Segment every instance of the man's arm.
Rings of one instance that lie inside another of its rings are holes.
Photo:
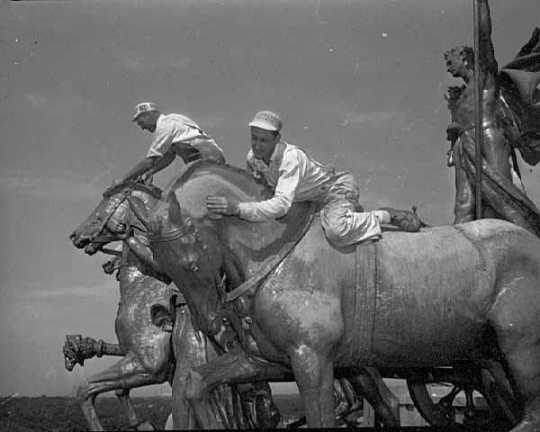
[[[130,180],[135,179],[144,174],[149,173],[150,176],[171,164],[175,157],[174,153],[171,149],[172,140],[171,135],[171,125],[168,123],[164,123],[154,134],[154,139],[145,158],[141,161],[133,168],[120,180],[120,184],[124,183]]]
[[[287,214],[294,200],[296,189],[300,180],[300,163],[297,153],[290,153],[285,155],[280,167],[279,179],[278,179],[274,194],[271,198],[263,201],[243,202],[233,201],[224,197],[207,197],[207,208],[212,213],[227,215],[236,215],[243,219],[255,222],[260,222],[278,218]]]
[[[117,184],[123,184],[129,181],[137,178],[153,168],[160,158],[156,157],[146,157],[142,160],[129,171],[124,176]]]
[[[108,188],[106,192],[112,189],[146,174],[150,176],[168,166],[174,159],[175,155],[171,152],[167,152],[163,157],[153,156],[147,156],[136,165],[120,180],[115,180],[112,185]]]
[[[150,159],[155,159],[151,168],[146,172],[146,176],[151,176],[156,173],[162,170],[171,164],[175,158],[174,152],[168,150],[162,158],[157,157],[153,157]]]
[[[481,78],[484,84],[483,88],[489,88],[495,84],[495,79],[498,73],[498,67],[491,38],[492,30],[490,11],[488,0],[478,0],[478,5],[479,9],[478,14],[479,37],[480,41],[479,48],[479,58]]]

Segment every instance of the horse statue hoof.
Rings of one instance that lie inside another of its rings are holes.
[[[173,423],[172,412],[168,417],[165,424],[164,429],[164,430],[168,431],[169,430],[174,430],[174,425]]]
[[[145,420],[133,428],[133,430],[140,431],[154,431],[158,430],[150,421],[146,420]]]

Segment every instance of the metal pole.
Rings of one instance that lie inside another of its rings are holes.
[[[479,13],[478,0],[474,0],[473,5],[474,51],[474,109],[475,117],[474,121],[475,127],[475,169],[476,173],[475,178],[475,211],[476,219],[480,219],[482,215],[482,151],[481,153],[483,139],[482,108],[483,90],[480,81],[480,51]]]

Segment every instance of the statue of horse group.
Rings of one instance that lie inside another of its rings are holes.
[[[88,338],[68,336],[63,350],[67,369],[71,371],[76,363],[83,365],[85,360],[94,356],[110,355],[121,356],[120,360],[109,368],[88,378],[88,382],[80,386],[77,393],[89,430],[103,430],[95,409],[95,399],[99,394],[114,390],[126,411],[130,427],[139,430],[156,430],[148,420],[139,420],[129,397],[129,392],[133,388],[173,381],[179,389],[185,384],[186,374],[192,368],[216,358],[217,353],[202,333],[193,329],[189,310],[179,294],[169,285],[169,281],[153,267],[141,260],[130,246],[129,240],[124,244],[120,257],[107,262],[103,267],[106,273],[113,273],[116,269],[120,292],[120,300],[115,323],[115,331],[119,344],[110,344]],[[275,413],[273,419],[257,418],[255,405],[256,399],[241,395],[237,390],[222,386],[212,393],[213,403],[209,413],[228,428],[255,427],[258,423],[267,428],[275,426],[280,419],[274,406],[262,407]],[[181,390],[173,393],[173,425],[179,429],[196,429],[198,425]],[[269,387],[263,385],[258,388],[260,399],[259,408],[270,400]],[[173,306],[175,310],[174,327],[170,311]],[[93,254],[97,251],[88,247],[88,253]],[[171,298],[175,298],[175,305],[170,304]]]
[[[129,189],[117,190],[109,200],[109,211],[123,221],[119,232],[129,230],[135,218],[152,235],[150,246],[161,271],[174,281],[186,299],[197,327],[210,337],[219,337],[220,323],[227,322],[238,340],[229,351],[206,364],[195,367],[189,374],[186,392],[201,427],[221,427],[208,415],[209,391],[219,384],[284,379],[292,375],[298,385],[309,427],[334,426],[333,377],[353,377],[365,366],[411,371],[450,367],[489,370],[491,364],[501,365],[507,379],[491,374],[506,411],[515,417],[513,432],[540,430],[540,239],[507,221],[485,219],[458,225],[427,228],[418,233],[387,232],[380,241],[339,250],[329,244],[318,222],[300,216],[310,207],[297,204],[285,219],[253,224],[234,217],[210,219],[204,202],[207,195],[224,195],[243,201],[260,199],[265,192],[244,170],[202,161],[194,163],[166,189],[166,200],[136,198]],[[70,236],[78,248],[101,243],[104,226],[89,220]],[[228,286],[223,289],[216,284],[217,274],[227,273]]]
[[[111,274],[116,271],[120,287],[121,300],[116,323],[117,336],[124,347],[129,346],[131,351],[126,354],[119,344],[106,343],[77,335],[68,335],[63,349],[67,368],[70,372],[77,363],[83,366],[85,360],[96,356],[109,355],[126,357],[109,370],[90,378],[88,383],[79,388],[78,395],[86,419],[91,430],[102,430],[93,404],[98,394],[117,388],[116,394],[126,410],[130,426],[142,430],[155,428],[149,421],[139,421],[129,396],[130,385],[123,380],[127,377],[115,366],[151,354],[157,341],[157,353],[169,353],[160,346],[166,339],[140,338],[142,332],[153,334],[161,327],[160,334],[172,331],[171,340],[173,358],[162,356],[152,363],[156,366],[146,370],[149,385],[165,382],[165,376],[154,374],[154,381],[151,374],[168,366],[167,376],[173,387],[173,409],[171,418],[176,428],[189,429],[199,427],[190,410],[184,394],[187,374],[194,364],[202,364],[215,357],[216,353],[214,346],[203,333],[193,328],[189,309],[179,293],[167,286],[168,278],[161,273],[151,255],[147,255],[144,247],[145,237],[139,234],[125,235],[121,221],[123,214],[115,214],[118,202],[104,200],[81,226],[108,228],[107,235],[101,235],[100,240],[87,245],[85,250],[90,256],[98,251],[117,256],[103,264],[104,273]],[[242,391],[235,393],[222,388],[219,397],[214,396],[212,415],[230,428],[254,427],[273,428],[279,421],[279,413],[272,401],[270,389],[266,383],[258,383],[254,386],[242,386]],[[357,418],[361,404],[353,387],[368,399],[373,406],[380,421],[389,426],[399,424],[398,400],[385,385],[377,371],[370,368],[351,382],[345,379],[333,381],[336,398],[335,418],[346,423],[351,419]],[[104,248],[107,243],[118,240],[123,241],[122,252]],[[305,424],[305,417],[288,425],[293,428]],[[138,371],[143,367],[140,362],[131,369]],[[106,383],[100,379],[104,373],[108,376]],[[116,235],[114,230],[120,227],[122,234]],[[239,412],[238,401],[240,397],[242,414]],[[118,329],[133,330],[118,333]],[[150,189],[150,195],[155,194],[155,189]]]
[[[83,342],[88,340],[68,336],[64,349],[67,370],[73,369],[74,363],[83,364],[85,359],[98,355],[114,355],[121,356],[120,360],[107,369],[88,378],[87,382],[79,387],[77,394],[85,418],[90,430],[103,430],[95,409],[95,399],[99,394],[115,390],[127,413],[130,427],[142,430],[155,430],[148,421],[140,421],[137,416],[129,398],[129,389],[155,384],[160,384],[169,380],[174,370],[174,364],[170,344],[170,333],[153,324],[150,307],[154,304],[168,306],[170,290],[167,282],[154,271],[141,263],[128,247],[122,247],[121,258],[104,263],[104,269],[108,274],[118,269],[117,276],[119,284],[120,300],[115,321],[115,328],[118,344],[96,344],[95,349],[89,350]]]

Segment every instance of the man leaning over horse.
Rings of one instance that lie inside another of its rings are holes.
[[[114,180],[109,188],[104,192],[106,196],[131,181],[141,180],[146,181],[151,179],[154,174],[166,168],[178,157],[186,164],[203,159],[212,160],[221,163],[225,163],[225,157],[223,151],[213,138],[188,116],[173,113],[167,114],[162,113],[157,104],[150,102],[141,102],[136,105],[132,119],[141,129],[152,133],[152,140],[146,156],[141,160],[119,180]],[[131,236],[125,241],[139,259],[152,267],[155,265],[150,249],[135,236]]]
[[[219,215],[234,215],[246,220],[256,222],[279,218],[286,215],[294,202],[305,201],[316,201],[322,208],[320,214],[322,227],[329,241],[337,247],[344,247],[364,241],[380,239],[382,233],[381,224],[392,224],[405,231],[417,231],[424,225],[413,212],[388,208],[371,211],[364,211],[358,201],[359,191],[354,177],[348,172],[337,172],[333,169],[314,160],[303,150],[282,140],[281,134],[282,122],[278,115],[270,111],[259,111],[249,124],[251,131],[251,149],[247,156],[247,167],[254,177],[267,183],[274,190],[272,198],[257,202],[239,202],[220,196],[208,196],[207,207],[210,212]]]
[[[179,114],[163,114],[154,102],[144,102],[136,105],[132,119],[140,128],[153,134],[152,142],[145,158],[139,162],[118,181],[114,181],[112,186],[108,190],[141,177],[148,178],[170,165],[177,156],[181,158],[185,164],[201,159],[210,159],[220,162],[226,162],[223,152],[214,139],[189,117]]]

